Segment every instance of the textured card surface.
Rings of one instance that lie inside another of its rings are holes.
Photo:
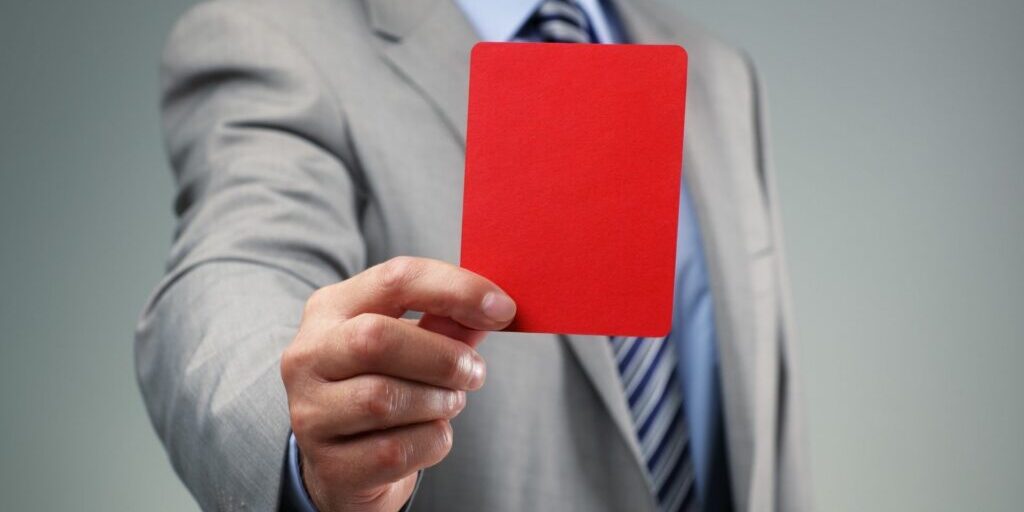
[[[511,331],[634,336],[661,336],[671,327],[677,228],[682,162],[687,55],[680,46],[503,43],[479,43],[472,49],[461,250],[461,265],[494,281],[511,295],[519,307]]]

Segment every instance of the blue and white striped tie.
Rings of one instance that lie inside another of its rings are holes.
[[[678,360],[673,342],[662,339],[612,338],[611,342],[626,396],[631,409],[637,436],[661,512],[693,511],[697,509],[694,480],[695,476],[690,454],[689,439],[683,407],[683,395],[676,370]],[[573,0],[544,0],[513,40],[528,42],[581,43],[596,42],[587,12]]]
[[[541,3],[513,39],[520,42],[588,43],[595,42],[589,19],[583,9],[573,0],[546,0]]]
[[[611,338],[611,343],[627,400],[632,414],[642,454],[646,462],[653,489],[662,512],[688,511],[697,509],[694,480],[695,474],[690,455],[689,438],[683,406],[683,394],[676,370],[678,360],[674,344],[667,339],[629,338]]]

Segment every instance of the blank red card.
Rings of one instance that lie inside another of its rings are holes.
[[[461,258],[461,265],[496,282],[517,302],[518,313],[509,331],[637,336],[662,336],[671,326],[683,140],[687,55],[680,46],[503,43],[478,43],[473,50],[471,60]]]

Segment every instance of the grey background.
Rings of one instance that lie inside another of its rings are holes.
[[[1024,400],[1019,395],[1024,357],[1024,273],[1019,266],[1024,259],[1024,1],[778,2],[690,0],[675,2],[697,20],[751,52],[769,87],[773,133],[804,362],[809,439],[820,510],[1016,510],[1024,503]],[[131,350],[131,329],[143,300],[158,277],[171,231],[171,184],[159,140],[156,98],[156,58],[171,21],[191,2],[181,0],[3,1],[0,17],[0,510],[188,510],[196,507],[175,478],[150,427],[135,386]]]

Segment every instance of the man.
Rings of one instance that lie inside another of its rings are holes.
[[[166,276],[146,308],[137,333],[137,369],[150,414],[180,476],[203,507],[209,509],[432,510],[807,510],[809,505],[802,441],[798,370],[787,299],[773,182],[766,160],[755,77],[744,57],[652,1],[540,0],[507,1],[447,0],[224,0],[202,4],[187,13],[172,33],[164,60],[164,126],[178,188],[179,225]],[[681,43],[689,52],[690,71],[676,310],[672,334],[664,340],[494,333],[515,317],[515,300],[482,276],[457,268],[469,50],[479,39],[554,42]],[[426,312],[419,321],[399,318],[408,311]]]

